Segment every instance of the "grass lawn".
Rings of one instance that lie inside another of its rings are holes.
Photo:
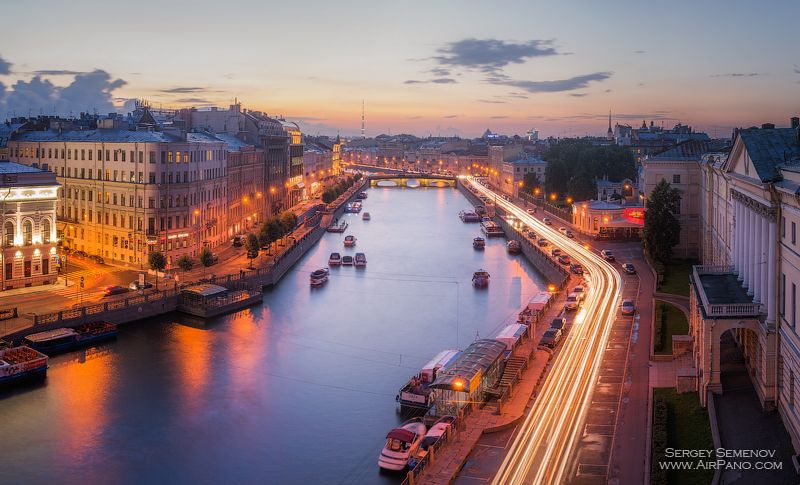
[[[669,355],[673,353],[672,346],[672,335],[687,335],[689,328],[688,322],[685,315],[681,309],[669,303],[658,300],[655,300],[656,304],[663,304],[662,314],[665,316],[661,331],[661,351],[654,352],[659,355]]]
[[[654,393],[654,399],[660,396],[665,398],[667,402],[667,447],[682,450],[709,450],[714,448],[708,412],[700,406],[699,394],[695,393],[676,394],[676,388],[655,388]],[[667,472],[668,484],[700,484],[705,485],[711,482],[715,470],[696,470],[671,470]],[[715,458],[665,458],[666,461],[689,461],[696,464],[700,460],[711,461]],[[651,466],[656,467],[660,464],[653,462]]]
[[[689,276],[692,272],[692,266],[699,263],[694,260],[678,260],[674,259],[669,261],[665,268],[665,272],[663,280],[657,289],[657,292],[684,296],[689,297]]]

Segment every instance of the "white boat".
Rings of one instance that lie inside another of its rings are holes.
[[[473,247],[476,249],[484,249],[485,247],[485,241],[482,237],[477,237],[473,239]]]
[[[420,418],[415,418],[401,425],[402,427],[391,430],[386,436],[387,442],[381,451],[378,462],[379,467],[384,469],[400,471],[408,467],[412,455],[418,448],[421,440],[426,433],[426,429],[425,425]]]
[[[366,266],[367,262],[366,258],[364,253],[356,253],[354,259],[354,265],[357,266]]]
[[[488,284],[490,277],[489,273],[481,269],[475,272],[472,279],[473,283],[478,286],[483,286]]]
[[[329,265],[340,265],[342,261],[341,258],[340,254],[336,252],[332,252],[329,258]]]
[[[324,284],[323,283],[328,280],[329,270],[328,268],[322,268],[311,272],[310,277],[310,284],[313,286]]]
[[[481,229],[488,237],[499,236],[503,236],[504,232],[500,226],[487,218],[484,218],[484,220],[481,224]]]
[[[509,253],[519,253],[521,250],[521,246],[519,242],[515,240],[509,240],[507,244],[507,249]]]
[[[349,235],[345,237],[344,241],[344,245],[347,246],[354,246],[356,243],[356,239],[354,236],[350,235]]]
[[[365,220],[370,220],[370,213],[368,212],[364,212],[363,216],[362,214],[362,219]]]

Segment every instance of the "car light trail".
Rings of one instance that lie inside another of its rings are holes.
[[[538,220],[524,210],[497,198],[495,203],[527,225],[538,235],[547,239],[584,267],[584,277],[590,282],[581,312],[582,318],[577,317],[548,378],[520,429],[492,483],[497,484],[557,484],[562,481],[568,458],[591,398],[604,350],[608,342],[621,292],[621,278],[618,272],[602,258]],[[473,185],[488,197],[495,197],[494,193],[479,184]]]

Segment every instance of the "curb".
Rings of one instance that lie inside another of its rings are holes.
[[[715,407],[713,392],[709,390],[707,392],[707,398],[709,417],[711,427],[712,437],[714,444],[716,450],[722,447],[718,426]],[[716,468],[714,476],[711,483],[715,485],[719,484],[721,477],[721,468]]]

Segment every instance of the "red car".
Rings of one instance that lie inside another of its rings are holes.
[[[125,287],[117,285],[111,285],[113,286],[108,286],[104,288],[103,289],[104,294],[107,296],[119,294],[124,293],[128,293],[129,289]]]

